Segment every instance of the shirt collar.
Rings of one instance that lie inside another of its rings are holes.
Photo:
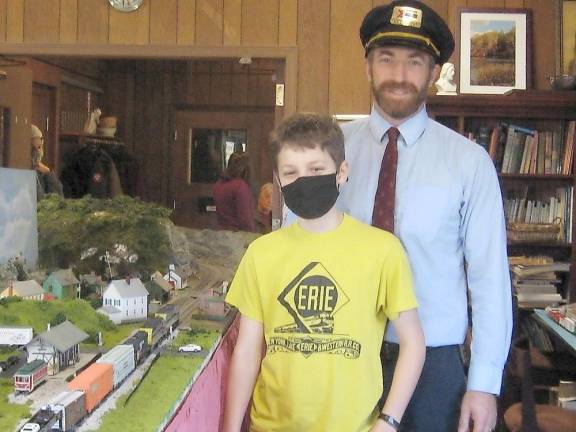
[[[423,133],[426,127],[428,121],[428,117],[425,105],[423,105],[416,113],[401,124],[398,127],[404,142],[409,147],[415,144],[418,139]],[[392,125],[380,115],[373,105],[369,119],[369,128],[374,138],[377,142],[381,142],[381,140],[384,135]]]

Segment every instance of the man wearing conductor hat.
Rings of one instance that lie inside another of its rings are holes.
[[[358,219],[396,234],[407,251],[413,272],[420,317],[425,332],[427,349],[425,365],[417,387],[403,418],[397,418],[394,427],[402,431],[449,432],[454,431],[489,432],[496,426],[496,397],[500,392],[502,373],[509,348],[512,324],[511,291],[506,252],[506,236],[501,194],[494,165],[484,149],[428,117],[425,104],[428,90],[437,79],[441,67],[454,52],[454,39],[448,26],[436,12],[419,1],[404,0],[377,7],[366,15],[360,29],[360,38],[365,51],[366,74],[373,94],[372,112],[368,118],[348,123],[343,126],[346,143],[346,158],[351,166],[351,177],[341,190],[339,201],[340,208]],[[388,327],[381,354],[384,371],[384,402],[397,359],[401,356],[393,326]],[[464,342],[469,325],[468,306],[470,304],[472,329],[471,358],[466,375],[463,366],[460,347]],[[384,412],[395,418],[395,408],[384,405]]]

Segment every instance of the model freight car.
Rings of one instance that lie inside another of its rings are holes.
[[[179,322],[179,311],[177,306],[173,304],[166,304],[159,309],[155,314],[155,317],[164,320],[164,326],[168,327],[170,332],[175,329]]]
[[[140,364],[150,353],[150,347],[148,343],[148,333],[143,331],[138,331],[123,342],[121,345],[129,345],[133,347],[134,351],[134,361],[136,365]]]
[[[73,379],[68,385],[70,390],[79,390],[85,392],[85,403],[86,411],[89,413],[112,391],[114,374],[112,365],[108,363],[94,363]]]
[[[59,419],[59,415],[53,412],[49,407],[45,406],[35,413],[33,417],[20,429],[20,432],[52,432],[54,427],[58,427],[57,426]]]
[[[79,423],[86,413],[86,408],[85,395],[83,391],[75,390],[77,391],[67,391],[60,394],[49,404],[50,409],[55,413],[59,415],[59,427],[61,431],[66,432],[74,430],[77,423]]]
[[[147,338],[148,343],[152,349],[156,348],[160,343],[169,333],[170,328],[164,325],[164,320],[160,319],[152,318],[154,319],[149,319],[145,322],[142,325],[139,329],[139,331],[143,331],[147,333],[148,337]]]
[[[31,392],[40,384],[47,379],[48,365],[44,360],[36,359],[18,369],[14,376],[14,386],[16,391]]]
[[[117,345],[97,360],[97,363],[105,363],[110,364],[113,368],[113,388],[118,387],[121,382],[135,369],[135,360],[134,349],[132,345]]]

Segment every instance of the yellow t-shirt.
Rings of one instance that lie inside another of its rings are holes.
[[[415,308],[417,304],[412,288],[411,273],[407,259],[399,240],[389,233],[364,224],[346,215],[338,228],[326,233],[311,233],[301,229],[297,223],[259,238],[250,245],[241,262],[225,301],[237,307],[243,315],[263,323],[267,349],[254,390],[251,417],[251,431],[260,432],[286,431],[303,432],[346,431],[368,431],[377,414],[377,404],[382,392],[382,374],[379,354],[387,317],[394,320],[399,312]]]

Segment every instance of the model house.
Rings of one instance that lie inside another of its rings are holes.
[[[77,327],[69,321],[64,322],[51,328],[49,324],[48,330],[42,333],[31,341],[27,346],[28,357],[26,362],[31,362],[38,359],[43,360],[48,364],[48,373],[53,376],[63,369],[75,363],[79,360],[79,344],[87,339],[89,335]]]
[[[108,316],[114,323],[119,324],[125,322],[141,321],[147,319],[148,309],[148,292],[139,278],[112,280],[103,293],[103,306],[97,311]]]
[[[38,282],[34,280],[28,280],[26,281],[10,281],[6,289],[0,293],[0,298],[16,296],[28,300],[44,300],[44,291]]]
[[[44,292],[53,296],[59,299],[71,299],[78,298],[80,290],[80,282],[76,277],[71,269],[61,269],[51,273],[43,283]]]

